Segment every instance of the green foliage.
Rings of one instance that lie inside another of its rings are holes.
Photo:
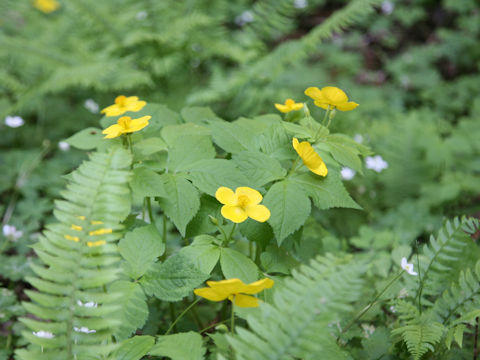
[[[237,329],[239,335],[228,339],[236,354],[236,359],[280,359],[301,358],[312,359],[321,357],[325,359],[348,359],[347,354],[340,349],[332,335],[333,330],[328,325],[339,320],[341,313],[352,311],[351,302],[357,300],[363,284],[360,275],[365,267],[348,259],[328,257],[315,259],[308,266],[304,265],[294,271],[291,278],[286,279],[282,287],[275,292],[272,303],[261,306],[258,312],[247,317],[248,325],[251,330]]]
[[[186,359],[199,360],[204,359],[205,349],[203,345],[202,337],[199,334],[192,332],[180,333],[172,335],[167,335],[158,337],[157,341],[153,348],[150,351],[150,355],[165,356],[173,360],[179,360]]]

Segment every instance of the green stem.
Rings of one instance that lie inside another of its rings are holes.
[[[162,234],[165,250],[164,248],[164,252],[161,258],[163,260],[165,260],[167,252],[167,220],[166,215],[164,212],[163,214]]]
[[[290,170],[287,175],[287,177],[290,176],[294,171],[295,173],[296,167],[297,169],[298,162],[300,158],[298,155],[297,157],[293,162]]]
[[[219,322],[218,322],[208,326],[201,330],[199,333],[202,333],[212,328],[227,322],[230,320],[224,320]]]
[[[397,280],[403,275],[404,271],[405,270],[401,270],[399,274],[392,279],[384,288],[382,291],[377,294],[377,295],[368,305],[355,315],[353,319],[342,329],[341,334],[343,334],[347,332],[351,327],[357,321],[364,315],[374,306],[377,301],[393,283]],[[338,336],[337,341],[338,343],[339,338]]]
[[[199,302],[201,298],[198,298],[190,304],[175,320],[170,326],[164,335],[168,335],[172,330],[180,319],[194,306]],[[173,303],[170,303],[170,305],[173,305]]]
[[[233,295],[232,303],[231,316],[230,322],[231,332],[232,336],[234,334],[235,320],[234,309],[235,311],[235,295]]]
[[[328,117],[329,119],[330,110],[331,112],[330,105],[328,105],[326,112],[322,121],[321,125],[325,126],[325,124],[327,120]],[[314,137],[314,142],[315,144],[318,140],[319,135],[320,137],[320,133],[322,129],[322,127],[319,127],[318,131],[317,129],[317,132]],[[327,126],[328,128],[328,125]]]
[[[150,223],[155,225],[155,220],[153,216],[152,208],[151,203],[151,197],[146,197],[146,201],[148,214],[149,215]]]
[[[230,233],[228,237],[228,241],[230,241],[235,230],[237,225],[237,223],[234,223],[234,224]]]
[[[224,238],[223,244],[225,247],[228,243],[228,239],[226,234],[223,228],[218,224],[217,225],[217,226],[222,234]]]

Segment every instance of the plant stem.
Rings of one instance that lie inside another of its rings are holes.
[[[202,333],[212,328],[224,323],[228,322],[230,320],[222,320],[222,321],[212,324],[206,327],[199,332],[200,333]]]
[[[168,335],[172,330],[180,319],[195,305],[200,301],[200,298],[198,298],[190,304],[174,321],[170,326],[164,335]],[[170,303],[170,305],[173,305],[173,303]],[[172,312],[172,306],[171,308],[171,314]],[[174,314],[174,311],[173,312]],[[173,319],[173,316],[172,317]]]
[[[385,286],[383,290],[378,293],[377,295],[368,305],[355,315],[353,319],[342,329],[341,334],[343,334],[347,332],[351,327],[357,321],[364,315],[374,306],[377,301],[394,282],[400,278],[403,274],[404,270],[401,270],[399,274],[398,274]],[[337,343],[338,342],[340,335],[337,339]]]
[[[235,311],[235,295],[233,295],[232,303],[231,316],[230,322],[231,332],[232,336],[234,334],[235,320],[234,309]]]
[[[295,173],[296,167],[297,169],[298,162],[300,158],[298,155],[297,157],[292,164],[291,168],[288,173],[287,176],[287,177],[291,175],[294,171]]]
[[[146,197],[146,201],[148,214],[149,215],[150,223],[155,225],[155,220],[153,216],[152,208],[151,203],[151,197]]]
[[[230,241],[235,230],[237,225],[235,222],[230,233],[228,237],[228,241]]]
[[[479,317],[476,317],[475,332],[473,355],[473,360],[477,360],[479,351],[478,348],[478,339],[479,321]]]

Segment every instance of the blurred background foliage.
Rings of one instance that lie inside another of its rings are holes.
[[[413,1],[345,0],[194,0],[176,1],[128,0],[105,1],[81,0],[60,1],[57,11],[45,13],[34,7],[31,1],[1,0],[0,5],[0,80],[0,189],[2,225],[11,224],[23,232],[18,239],[3,234],[0,241],[0,319],[0,345],[11,345],[13,320],[23,312],[17,301],[24,299],[22,278],[29,274],[28,263],[34,261],[29,246],[50,219],[53,203],[64,183],[62,176],[76,167],[85,156],[83,152],[69,148],[63,141],[79,130],[98,125],[99,109],[111,104],[117,94],[135,95],[147,101],[163,103],[177,112],[185,106],[210,106],[218,116],[228,120],[274,112],[273,102],[282,103],[287,97],[306,102],[303,92],[307,86],[339,86],[361,107],[346,115],[338,113],[333,126],[334,130],[349,134],[370,147],[389,164],[381,173],[370,169],[344,182],[352,195],[365,211],[341,209],[315,212],[316,219],[288,239],[285,246],[301,246],[296,254],[305,254],[301,261],[325,252],[352,249],[358,251],[376,249],[379,274],[391,259],[389,254],[393,248],[423,242],[427,234],[440,227],[442,218],[461,214],[478,215],[480,210],[480,42],[480,4],[475,0],[417,0]],[[21,116],[26,124],[16,128],[8,127],[3,120],[8,116]],[[300,245],[294,240],[303,233],[304,240]],[[321,116],[321,109],[311,109],[315,115]]]

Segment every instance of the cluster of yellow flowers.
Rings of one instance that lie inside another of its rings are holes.
[[[111,139],[126,134],[132,133],[140,130],[147,126],[152,116],[145,116],[135,119],[128,116],[122,116],[117,120],[117,124],[112,125],[102,131],[106,139]],[[138,112],[146,105],[146,101],[140,101],[138,97],[134,96],[128,97],[121,95],[115,98],[115,103],[103,109],[100,113],[104,113],[108,117],[117,116],[122,115],[127,112]]]
[[[55,0],[34,0],[33,4],[35,8],[47,14],[53,12],[59,8],[60,4]]]

